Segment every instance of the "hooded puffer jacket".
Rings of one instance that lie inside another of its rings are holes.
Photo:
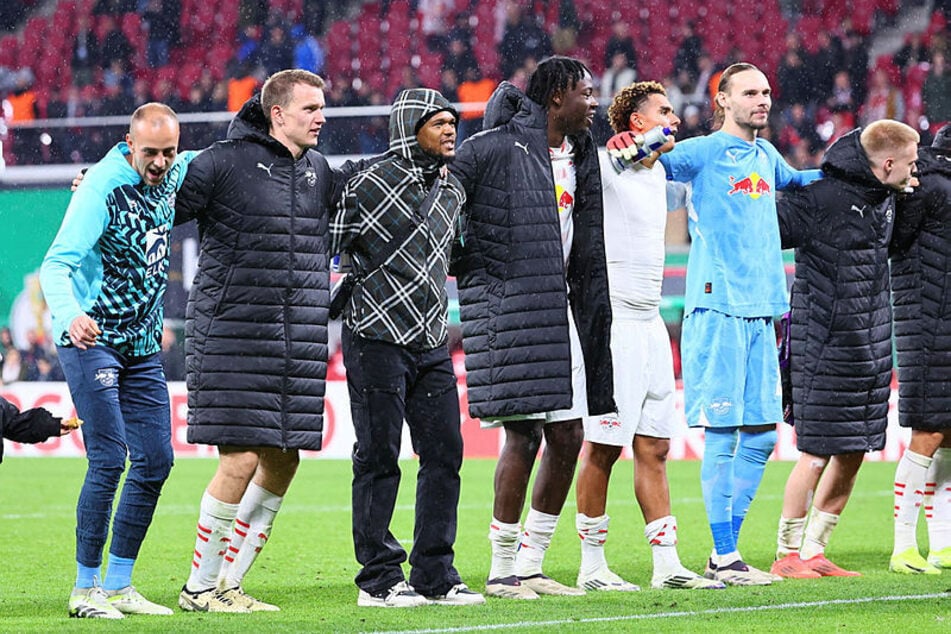
[[[447,339],[447,293],[445,288],[451,245],[458,215],[466,196],[456,177],[438,178],[444,159],[424,152],[417,141],[417,133],[424,123],[439,112],[447,111],[455,115],[450,103],[436,90],[414,89],[402,91],[395,101],[390,116],[390,151],[384,159],[352,178],[347,185],[332,226],[335,252],[347,252],[353,260],[353,274],[363,281],[355,286],[345,318],[346,325],[363,338],[386,341],[418,350],[429,350],[445,344]],[[373,269],[385,250],[395,249],[385,262]],[[436,190],[432,204],[422,209],[432,187]]]
[[[895,330],[899,370],[899,421],[901,426],[928,431],[937,431],[951,427],[951,275],[951,136],[946,134],[947,147],[920,148],[918,165],[921,185],[902,207],[893,241],[892,273]]]
[[[197,219],[202,243],[197,274],[190,292],[186,315],[186,357],[188,397],[188,442],[221,445],[256,446],[316,450],[321,449],[327,357],[327,328],[329,293],[329,217],[348,174],[331,170],[323,156],[311,149],[298,158],[271,136],[257,95],[244,105],[229,127],[228,138],[211,146],[193,160],[176,201],[176,223]]]
[[[896,212],[896,191],[881,183],[872,173],[860,140],[860,128],[840,138],[828,150],[822,165],[824,177],[797,193],[784,196],[778,203],[783,248],[795,247],[796,274],[792,290],[790,344],[794,415],[798,450],[821,456],[879,450],[884,447],[892,366],[888,249]]]
[[[484,131],[465,140],[450,168],[464,186],[467,195],[462,246],[454,256],[453,272],[457,277],[466,363],[469,410],[472,416],[484,418],[540,413],[570,408],[572,401],[571,365],[567,315],[569,304],[578,330],[584,357],[589,412],[594,416],[615,410],[610,346],[611,318],[603,230],[603,213],[598,155],[590,134],[573,137],[577,183],[573,214],[574,236],[566,275],[547,133],[547,112],[512,85],[504,81],[490,98],[484,120]]]

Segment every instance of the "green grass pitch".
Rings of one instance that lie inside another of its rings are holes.
[[[0,632],[349,632],[412,631],[599,632],[951,632],[951,570],[935,577],[906,577],[886,571],[891,544],[893,463],[867,463],[826,554],[837,563],[864,573],[855,579],[787,580],[769,587],[701,591],[645,590],[638,593],[590,593],[585,597],[545,597],[533,602],[494,600],[477,607],[427,607],[410,610],[357,608],[353,578],[357,570],[350,537],[350,466],[348,461],[305,461],[287,496],[268,545],[244,583],[249,593],[282,606],[282,612],[244,615],[187,614],[177,610],[177,595],[189,571],[199,499],[215,468],[215,460],[182,459],[174,467],[136,567],[134,583],[148,598],[176,608],[173,617],[131,617],[114,623],[67,619],[66,601],[74,579],[74,507],[86,465],[82,459],[8,458],[0,468]],[[472,588],[481,589],[488,570],[489,548],[486,537],[491,508],[494,460],[468,460],[464,466],[455,565]],[[651,556],[643,535],[643,521],[633,500],[631,462],[623,461],[616,467],[607,510],[612,519],[607,555],[614,570],[629,580],[649,588]],[[679,552],[685,565],[699,571],[711,547],[699,486],[699,461],[673,462],[669,466],[674,512],[679,521]],[[741,552],[751,564],[767,568],[772,558],[783,487],[792,463],[771,463],[740,539]],[[572,492],[546,560],[546,572],[562,582],[574,583],[580,558]],[[392,530],[408,549],[412,538],[415,462],[407,461]],[[923,548],[928,543],[922,518],[918,535]]]

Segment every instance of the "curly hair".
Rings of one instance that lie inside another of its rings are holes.
[[[608,110],[608,120],[615,133],[629,130],[629,122],[631,114],[639,110],[647,100],[651,94],[667,95],[666,91],[661,83],[654,81],[642,81],[631,84],[620,90],[614,98]]]

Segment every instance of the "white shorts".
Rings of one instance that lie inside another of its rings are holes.
[[[568,313],[573,401],[570,409],[539,413],[501,417],[489,420],[482,419],[480,426],[484,429],[500,427],[506,422],[525,421],[543,421],[547,424],[582,419],[588,416],[586,380],[584,359],[579,337],[570,307]]]
[[[659,438],[670,438],[681,434],[683,425],[676,419],[675,398],[675,384],[670,339],[663,320],[657,312],[647,318],[616,311],[612,317],[611,344],[615,401],[618,407],[618,415],[589,416],[584,419],[585,440],[612,446],[631,447],[635,434]]]

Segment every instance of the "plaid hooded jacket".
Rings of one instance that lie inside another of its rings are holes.
[[[441,160],[424,152],[416,140],[417,127],[441,110],[455,113],[448,101],[438,92],[426,89],[403,90],[394,102],[389,121],[390,143],[388,157],[356,175],[348,182],[331,227],[334,253],[349,253],[353,263],[353,274],[366,277],[354,290],[344,316],[345,324],[361,337],[386,341],[418,350],[432,349],[446,343],[448,302],[445,287],[450,252],[457,218],[465,199],[464,192],[456,177],[438,178]],[[372,271],[367,270],[373,255],[396,236],[405,235],[403,228],[408,222],[415,228],[383,265]],[[421,207],[432,186],[439,188],[433,204],[425,216]]]

